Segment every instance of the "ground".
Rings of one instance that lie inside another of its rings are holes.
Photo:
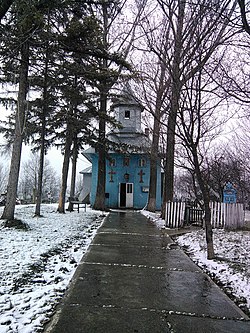
[[[229,295],[246,314],[250,315],[250,258],[249,254],[250,244],[250,231],[235,231],[227,232],[223,230],[214,230],[214,245],[216,256],[214,260],[206,260],[206,246],[204,230],[199,230],[176,238],[177,243],[183,248],[195,263],[210,275],[215,282]]]
[[[56,305],[64,293],[83,255],[86,251],[98,228],[104,219],[104,215],[100,212],[88,209],[86,213],[82,209],[79,214],[75,212],[60,214],[56,212],[57,205],[42,205],[43,218],[33,218],[35,208],[34,205],[21,205],[16,207],[16,218],[21,220],[29,226],[28,230],[9,228],[3,227],[4,220],[1,222],[0,233],[0,333],[32,333],[41,331],[44,324],[52,314]],[[0,215],[2,210],[1,206]]]
[[[246,229],[237,231],[226,231],[222,229],[215,229],[213,232],[214,247],[216,256],[214,260],[208,260],[207,258],[205,232],[203,228],[192,228],[185,233],[174,237],[174,239],[178,244],[190,257],[194,262],[210,276],[247,315],[250,315],[250,257],[249,253],[250,249],[250,212],[246,212]],[[164,228],[164,222],[155,214],[144,212],[144,214],[155,220],[160,228]]]
[[[90,243],[103,220],[104,216],[102,212],[94,211],[88,208],[86,213],[82,208],[79,214],[75,212],[63,214],[56,213],[57,205],[42,205],[43,218],[33,218],[35,206],[31,205],[18,205],[16,209],[16,218],[21,220],[29,226],[28,230],[9,228],[3,227],[3,221],[0,228],[0,333],[30,333],[41,332],[44,324],[52,315],[56,305],[63,295],[83,255],[87,250]],[[249,252],[250,246],[250,231],[227,232],[223,230],[214,230],[214,241],[216,256],[216,260],[207,260],[204,229],[190,231],[175,238],[176,241],[200,267],[206,271],[229,294],[247,314],[250,308],[250,259]],[[164,221],[160,220],[157,214],[153,214],[143,211],[142,213],[153,219],[158,227],[164,229]],[[0,207],[0,214],[4,208]]]

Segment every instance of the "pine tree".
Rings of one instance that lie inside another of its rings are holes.
[[[20,2],[13,7],[13,11],[11,16],[10,25],[11,29],[6,32],[5,41],[10,32],[14,32],[14,36],[13,41],[16,45],[13,52],[17,53],[17,58],[15,58],[10,54],[11,50],[7,52],[10,62],[7,64],[17,66],[18,74],[18,93],[15,117],[15,126],[11,162],[8,183],[7,187],[6,204],[2,215],[2,219],[13,220],[14,216],[20,166],[22,146],[25,129],[25,124],[27,107],[26,98],[28,87],[28,76],[30,53],[30,45],[31,37],[40,21],[34,19],[35,12],[30,10],[26,1],[18,1]],[[5,48],[7,51],[7,44],[5,44]]]

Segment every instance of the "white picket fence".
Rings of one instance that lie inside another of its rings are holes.
[[[234,230],[239,229],[243,227],[245,222],[243,204],[237,203],[230,203],[230,204],[215,202],[210,202],[211,214],[211,223],[213,228],[223,228],[229,230]],[[166,205],[166,216],[165,220],[166,222],[166,226],[170,228],[179,228],[183,227],[186,218],[185,211],[187,216],[186,203],[184,202],[168,202]]]
[[[166,215],[165,213],[166,221],[166,226],[172,228],[179,228],[183,226],[184,222],[184,218],[186,203],[184,202],[168,202],[166,205]]]
[[[228,203],[210,202],[211,214],[211,223],[213,228],[223,228],[229,230],[234,230],[239,229],[243,227],[245,222],[245,218],[243,204],[239,203]]]

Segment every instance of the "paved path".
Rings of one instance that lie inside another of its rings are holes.
[[[242,312],[176,245],[168,235],[164,234],[149,220],[138,212],[112,212],[99,230],[90,247],[88,253],[84,256],[71,284],[68,292],[47,328],[45,333],[125,333],[129,332],[152,333],[250,333],[250,321]]]

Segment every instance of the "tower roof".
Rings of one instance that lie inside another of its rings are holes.
[[[135,106],[139,107],[142,112],[144,108],[142,105],[135,96],[129,84],[127,82],[123,88],[120,95],[113,98],[112,103],[113,101],[112,108],[114,108],[118,106],[125,106],[123,105],[130,106]]]

